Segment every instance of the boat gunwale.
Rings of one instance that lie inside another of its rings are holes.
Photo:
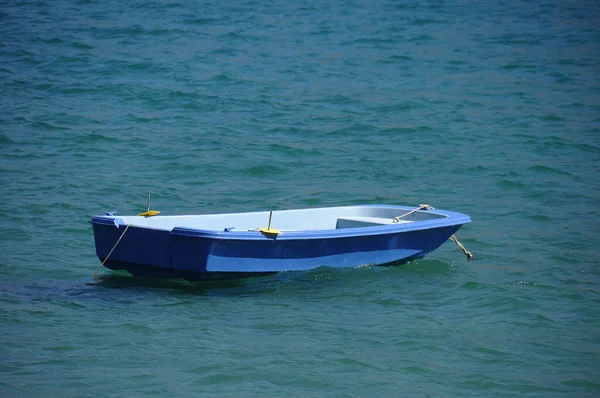
[[[131,224],[131,228],[169,232],[172,235],[179,236],[196,237],[223,240],[238,240],[242,241],[253,240],[263,241],[268,240],[297,240],[341,238],[380,235],[419,231],[465,224],[472,221],[467,214],[444,210],[432,209],[430,210],[417,210],[418,212],[438,214],[444,217],[401,223],[395,223],[336,229],[292,230],[284,230],[277,234],[264,234],[257,230],[249,230],[245,231],[205,229],[175,226],[170,229]],[[92,224],[111,225],[119,224],[126,225],[119,216],[94,216],[91,221]],[[410,211],[415,209],[407,206],[384,205],[370,205],[341,206],[339,207],[364,207],[396,209],[402,211]],[[223,213],[214,215],[245,214],[258,212],[246,212],[244,213]],[[306,209],[287,209],[278,211],[297,210],[313,210],[308,208]],[[175,216],[156,216],[159,217],[178,217],[182,215]]]

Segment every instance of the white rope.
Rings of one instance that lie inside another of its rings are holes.
[[[449,239],[455,242],[459,247],[465,254],[467,258],[467,260],[471,260],[473,257],[472,253],[467,250],[458,240],[453,234]]]
[[[97,273],[104,265],[119,243],[128,229],[130,225],[129,223],[113,247],[107,256],[102,263],[94,273],[93,276],[93,278],[95,278]]]
[[[422,210],[433,210],[435,209],[431,206],[426,204],[421,204],[420,206],[402,215],[398,216],[393,219],[393,223],[397,223],[401,221],[402,218],[407,216],[417,211]]]
[[[422,210],[435,210],[432,206],[425,204],[421,204],[420,206],[406,213],[396,217],[393,219],[393,223],[397,223],[401,221],[401,219],[417,211]],[[455,242],[459,247],[463,251],[468,260],[474,259],[472,253],[467,250],[458,240],[453,234],[449,239]]]

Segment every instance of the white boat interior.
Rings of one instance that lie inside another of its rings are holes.
[[[119,219],[127,225],[163,230],[171,230],[176,227],[180,227],[207,230],[215,230],[252,231],[261,228],[267,228],[271,219],[270,227],[282,231],[295,231],[326,230],[361,227],[399,223],[407,223],[448,217],[433,211],[421,211],[408,207],[386,206],[347,206],[339,207],[287,210],[268,211],[241,213],[165,216],[159,215],[150,217],[136,216],[111,216],[111,218]]]

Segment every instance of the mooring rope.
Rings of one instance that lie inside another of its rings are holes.
[[[131,224],[127,225],[125,229],[113,247],[107,256],[102,263],[94,273],[93,276],[93,278],[95,278],[97,273],[104,265],[109,258],[110,256],[116,248],[119,243],[127,231],[130,225]]]
[[[418,207],[406,213],[396,217],[393,220],[394,223],[398,223],[402,218],[407,216],[419,210],[433,210],[435,209],[431,206],[426,204],[422,204]]]
[[[455,236],[456,235],[452,235],[449,239],[455,242],[464,253],[466,255],[467,259],[467,260],[471,260],[473,257],[472,253],[467,250],[458,240]]]
[[[426,204],[422,204],[416,208],[406,213],[396,217],[393,219],[393,223],[397,223],[401,221],[402,218],[414,213],[419,210],[435,210],[432,206]],[[467,250],[458,240],[453,234],[449,239],[455,242],[462,251],[463,251],[467,258],[467,260],[471,260],[473,257],[472,253]]]

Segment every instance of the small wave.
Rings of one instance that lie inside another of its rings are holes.
[[[36,43],[53,44],[57,44],[64,43],[64,41],[60,38],[54,37],[56,38],[48,38],[36,37],[32,39],[31,42]]]
[[[507,70],[517,70],[524,69],[529,70],[537,68],[537,66],[536,65],[526,64],[518,64],[510,63],[512,64],[507,64],[503,66],[502,65],[502,69]]]
[[[401,103],[397,104],[387,105],[383,106],[369,109],[371,110],[384,113],[401,111],[399,112],[402,112],[411,111],[414,107],[413,103]]]
[[[259,40],[259,38],[254,36],[243,34],[236,32],[230,32],[220,36],[219,39],[230,39],[242,41],[255,41]]]
[[[318,156],[322,154],[321,152],[314,150],[309,150],[301,148],[280,144],[272,144],[269,146],[271,150],[287,155],[298,156]]]
[[[168,96],[169,98],[176,99],[180,98],[185,99],[196,99],[200,98],[200,95],[196,92],[189,92],[178,90],[172,90],[174,91],[169,91]]]
[[[71,130],[71,129],[67,127],[57,126],[49,123],[43,122],[35,122],[32,124],[32,128],[33,127],[49,131],[60,131]]]
[[[435,24],[445,24],[446,22],[441,20],[433,19],[419,18],[409,22],[409,25],[416,26],[423,26]]]
[[[226,74],[218,74],[207,80],[211,82],[226,83],[230,83],[237,82],[237,79],[235,79]]]
[[[415,60],[412,57],[403,55],[393,55],[377,61],[378,63],[389,64],[398,63],[402,63]]]
[[[83,143],[91,143],[112,142],[120,142],[120,140],[114,137],[109,137],[105,135],[98,133],[91,133],[89,134],[80,136],[74,139],[78,142]]]
[[[435,39],[434,37],[426,34],[422,34],[408,39],[407,42],[420,42],[427,41],[425,42],[431,41]]]
[[[562,121],[566,120],[562,118],[561,117],[554,114],[548,114],[550,115],[546,115],[540,118],[540,120],[545,121]]]
[[[492,40],[488,43],[495,45],[503,44],[508,45],[520,45],[524,44],[529,45],[539,45],[544,43],[541,40],[528,38],[530,36],[520,34],[516,35],[517,34],[508,34],[501,37]]]
[[[503,188],[510,189],[523,189],[528,187],[528,184],[525,183],[520,181],[513,181],[505,179],[503,179],[499,181],[499,185]]]
[[[526,217],[535,222],[550,222],[554,220],[550,217],[545,215],[539,214],[537,215],[527,215]]]
[[[217,19],[213,18],[198,18],[194,19],[185,19],[183,22],[184,24],[191,25],[199,26],[210,25],[221,22]]]
[[[384,130],[382,130],[386,133],[396,133],[406,135],[419,134],[433,131],[433,127],[425,125],[420,125],[422,126],[410,127],[396,127]]]
[[[343,46],[347,45],[364,44],[374,45],[381,44],[392,44],[396,43],[396,40],[384,38],[380,38],[374,37],[376,38],[363,38],[345,42],[342,43]]]
[[[2,134],[1,134],[0,135],[0,144],[13,144],[16,143],[7,136]]]
[[[94,47],[85,43],[79,42],[73,42],[69,45],[73,48],[87,50],[92,50]]]
[[[530,170],[537,173],[549,175],[547,174],[554,174],[571,176],[571,174],[565,171],[559,169],[546,166],[542,165],[537,165],[529,168],[529,171]]]
[[[260,165],[248,167],[241,170],[240,173],[245,175],[259,177],[271,176],[275,174],[283,174],[284,170],[277,166],[273,165],[269,165],[263,164],[265,165]]]

